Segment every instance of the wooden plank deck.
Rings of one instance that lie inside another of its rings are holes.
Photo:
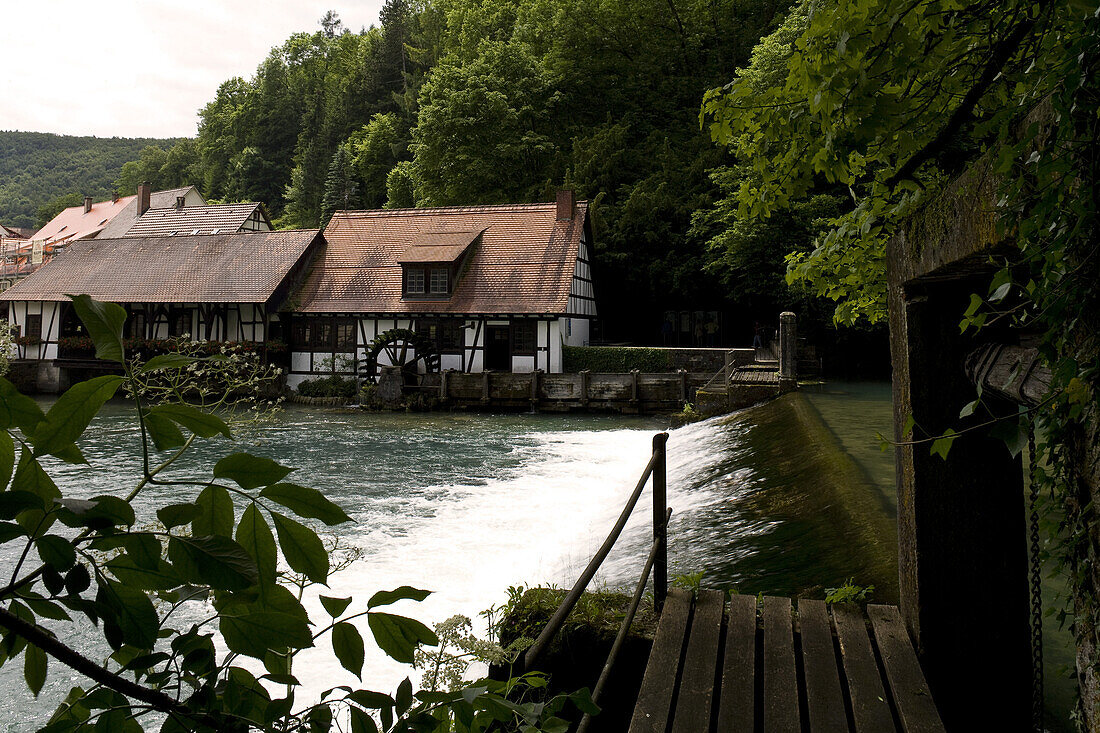
[[[856,608],[826,606],[823,601],[801,600],[795,609],[788,598],[765,597],[760,605],[753,596],[734,596],[725,603],[721,592],[701,591],[696,601],[684,589],[670,589],[630,724],[630,732],[690,733],[795,732],[942,733],[944,729],[896,606],[868,605],[870,621]]]

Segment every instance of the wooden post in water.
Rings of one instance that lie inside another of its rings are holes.
[[[653,567],[654,594],[655,610],[659,613],[664,603],[667,593],[667,532],[666,519],[667,509],[666,460],[666,446],[669,435],[663,432],[653,436],[653,452],[658,455],[652,473],[653,495],[653,527],[654,539],[660,542]]]
[[[789,391],[797,386],[797,316],[792,312],[787,311],[780,314],[778,354],[779,366],[778,376],[781,391]]]
[[[580,372],[581,378],[581,405],[587,407],[589,403],[590,370],[586,369]]]

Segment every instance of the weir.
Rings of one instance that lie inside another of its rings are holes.
[[[652,575],[653,600],[660,619],[629,726],[630,733],[725,731],[941,731],[945,730],[897,606],[869,604],[866,617],[854,606],[827,607],[823,601],[801,600],[795,605],[791,598],[748,596],[701,590],[696,597],[683,589],[668,589],[667,528],[673,510],[667,506],[666,463],[667,432],[654,435],[652,455],[611,532],[523,658],[523,670],[538,669],[540,656],[562,627],[621,533],[648,481],[653,481],[652,541],[632,597],[591,698],[598,704]],[[593,719],[586,713],[576,732],[586,733]]]

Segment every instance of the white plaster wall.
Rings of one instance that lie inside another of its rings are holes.
[[[534,371],[534,366],[535,356],[512,356],[512,371],[515,373],[529,373]]]
[[[449,369],[458,370],[462,370],[462,356],[455,354],[443,354],[441,357],[441,370],[445,370]]]
[[[485,325],[483,323],[479,331],[477,328],[477,322],[471,321],[474,326],[473,328],[466,329],[465,342],[468,348],[480,347],[484,344],[485,334]],[[482,351],[468,352],[467,355],[472,354],[468,366],[468,371],[473,372],[480,372],[484,371],[484,360]]]
[[[572,346],[582,346],[587,345],[590,339],[590,319],[584,318],[560,318],[558,323],[565,345]]]
[[[550,323],[550,365],[548,371],[550,373],[560,373],[562,370],[562,340],[560,319]]]

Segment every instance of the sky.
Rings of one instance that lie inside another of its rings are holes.
[[[376,23],[383,0],[112,0],[0,0],[0,129],[109,137],[179,137],[196,135],[199,109],[212,99],[220,83],[234,76],[250,78],[271,49],[296,31],[314,32],[326,11],[333,9],[352,32]]]

